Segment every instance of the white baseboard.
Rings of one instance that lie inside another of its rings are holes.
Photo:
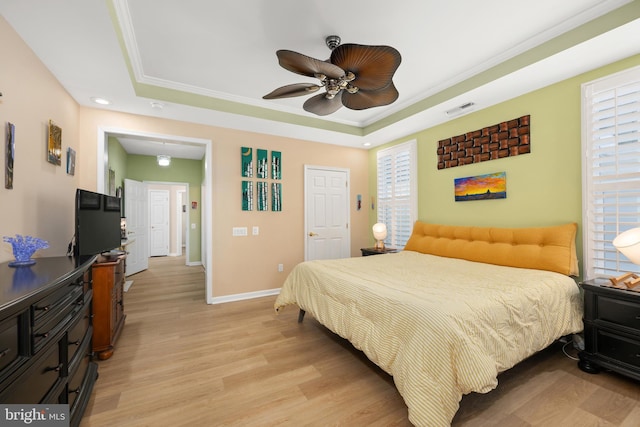
[[[207,303],[212,304],[217,304],[237,301],[258,298],[268,296],[279,295],[281,288],[275,289],[260,291],[244,293],[218,297],[214,297]]]

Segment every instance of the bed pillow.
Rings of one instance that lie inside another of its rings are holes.
[[[576,277],[579,273],[575,244],[577,224],[571,223],[555,226],[541,227],[511,228],[461,226],[431,224],[416,220],[412,234],[404,249],[434,255],[499,265],[552,271]]]

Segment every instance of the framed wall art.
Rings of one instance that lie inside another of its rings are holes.
[[[67,152],[67,174],[71,175],[75,175],[75,171],[76,151],[73,149],[68,147]]]
[[[13,187],[14,157],[15,159],[15,125],[7,121],[5,162],[5,189],[12,189]]]
[[[281,206],[282,198],[282,193],[281,195],[282,188],[282,184],[278,183],[272,183],[272,211],[277,212],[281,211],[282,209],[282,204]]]
[[[455,195],[455,201],[469,201],[478,200],[501,199],[506,198],[506,172],[498,172],[496,173],[454,179]]]
[[[115,170],[109,168],[108,173],[108,194],[111,196],[115,196],[116,187],[115,178],[116,180],[115,174]]]
[[[241,147],[241,177],[253,177],[253,152],[252,148],[248,147]]]
[[[268,183],[260,181],[257,184],[257,211],[268,211]]]
[[[253,181],[242,181],[242,211],[252,211],[254,202],[253,197]]]
[[[257,178],[262,179],[268,178],[268,159],[267,150],[261,149],[257,149]]]
[[[51,163],[59,166],[61,165],[62,149],[62,140],[61,135],[62,131],[61,128],[54,124],[52,120],[49,121],[49,126],[47,150],[47,160]]]
[[[280,180],[282,177],[282,156],[280,151],[271,151],[271,161],[272,179],[276,180]]]

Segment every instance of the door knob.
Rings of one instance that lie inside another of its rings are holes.
[[[309,232],[309,234],[307,234],[311,237],[319,235],[318,234],[313,232]]]

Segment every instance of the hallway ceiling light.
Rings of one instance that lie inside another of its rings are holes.
[[[157,162],[159,166],[169,166],[171,161],[171,156],[165,155],[157,155]]]

